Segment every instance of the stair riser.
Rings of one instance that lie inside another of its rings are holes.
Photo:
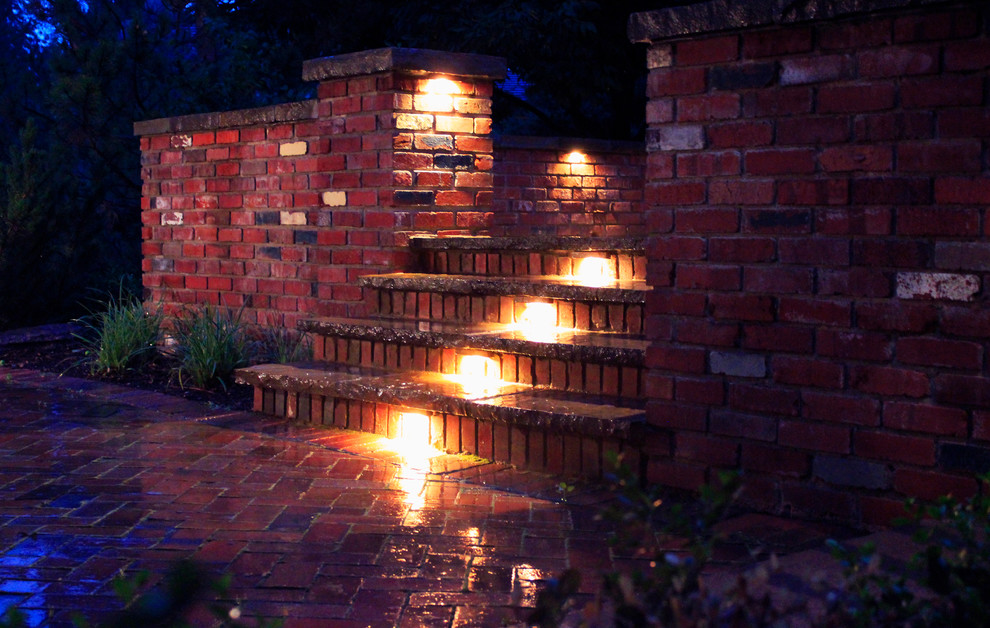
[[[641,334],[644,327],[644,308],[642,304],[587,302],[576,302],[557,299],[492,296],[478,296],[393,290],[374,290],[372,298],[372,307],[381,315],[413,320],[426,320],[444,322],[518,324],[528,302],[542,302],[555,303],[557,310],[557,326],[564,328],[571,328],[584,331],[606,331],[636,334]]]
[[[420,256],[420,272],[447,274],[526,277],[531,276],[571,276],[582,259],[589,257],[600,257],[610,260],[619,280],[646,279],[646,258],[642,255],[623,253],[520,252],[500,251],[490,252],[446,250],[442,251],[421,251]]]
[[[501,380],[532,385],[546,386],[563,391],[616,396],[632,399],[643,397],[645,374],[644,368],[558,360],[472,350],[460,352],[453,349],[428,347],[335,338],[314,337],[314,359],[355,366],[424,371],[446,374],[456,374],[460,355],[480,355],[492,358],[498,366]]]
[[[614,438],[600,438],[540,430],[499,423],[490,423],[452,414],[433,413],[381,403],[376,403],[282,391],[255,389],[255,411],[307,423],[378,434],[390,438],[399,437],[400,413],[409,411],[422,412],[430,417],[429,440],[435,448],[451,453],[466,453],[497,462],[510,463],[520,468],[572,477],[599,478],[608,470],[607,452],[622,453],[625,463],[637,470],[644,461],[639,449],[629,442]]]

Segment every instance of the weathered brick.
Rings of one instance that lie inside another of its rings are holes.
[[[830,484],[846,487],[862,488],[875,490],[891,488],[892,480],[892,474],[888,465],[861,460],[822,455],[818,455],[814,457],[813,468],[813,476]]]
[[[966,411],[959,409],[942,407],[923,403],[889,401],[884,404],[883,419],[884,426],[895,429],[904,431],[963,437],[967,435],[968,425]]]
[[[802,416],[812,420],[870,426],[879,426],[881,421],[881,409],[880,404],[877,400],[861,396],[851,396],[835,392],[825,392],[805,390],[802,393]]]
[[[778,444],[799,449],[841,454],[848,454],[851,450],[851,430],[845,426],[813,422],[788,420],[780,422]]]
[[[854,366],[850,368],[849,377],[850,386],[864,392],[890,396],[902,396],[918,398],[928,396],[930,389],[929,377],[923,372],[894,367],[872,366]]]
[[[935,376],[933,397],[937,402],[952,406],[972,406],[982,408],[990,408],[990,380],[984,377],[976,376],[952,375],[943,374]]]

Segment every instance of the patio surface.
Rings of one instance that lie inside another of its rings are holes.
[[[570,566],[582,571],[584,593],[595,593],[602,573],[620,562],[604,541],[606,529],[593,516],[608,493],[599,488],[580,489],[560,503],[557,479],[467,457],[446,455],[412,464],[372,435],[286,424],[255,413],[231,412],[161,394],[107,384],[0,367],[0,609],[20,607],[31,626],[69,626],[74,612],[101,621],[121,607],[110,586],[116,576],[150,570],[153,582],[181,559],[192,558],[212,573],[232,576],[230,592],[246,616],[284,617],[286,626],[501,626],[522,623],[543,583]],[[810,594],[795,575],[836,569],[821,547],[823,539],[843,531],[830,526],[748,514],[725,523],[732,542],[723,547],[712,578],[727,580],[753,562],[750,553],[756,547],[788,556],[771,583],[783,596]]]

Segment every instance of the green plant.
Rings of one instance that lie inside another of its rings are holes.
[[[206,305],[192,310],[174,321],[173,337],[175,342],[172,350],[179,363],[174,371],[181,386],[190,385],[195,388],[206,389],[217,386],[226,389],[234,370],[249,363],[250,343],[245,326],[241,321],[241,311],[234,312],[228,309]]]
[[[830,540],[831,553],[842,565],[844,573],[843,586],[832,594],[830,607],[825,622],[826,626],[853,626],[869,628],[885,626],[942,627],[990,625],[990,496],[978,495],[963,502],[947,495],[924,506],[910,499],[906,505],[909,516],[901,522],[916,528],[912,539],[923,547],[910,560],[911,574],[893,576],[884,566],[873,545],[848,548]],[[990,480],[990,476],[982,476],[984,486]]]
[[[280,364],[307,360],[312,357],[312,340],[308,334],[276,325],[261,327],[257,334],[253,355],[253,360],[257,362],[275,362]]]
[[[157,346],[160,339],[163,316],[160,306],[147,312],[142,303],[132,295],[126,294],[121,286],[116,297],[111,295],[101,308],[75,321],[83,326],[82,332],[74,335],[84,345],[86,356],[83,361],[88,364],[92,373],[119,374],[129,369],[140,368],[155,358],[157,354]]]
[[[714,527],[729,511],[739,486],[739,477],[732,473],[720,474],[717,484],[703,487],[696,508],[687,509],[680,505],[665,507],[658,487],[645,488],[618,456],[609,461],[617,470],[612,479],[617,498],[615,505],[604,510],[602,516],[616,524],[609,541],[621,553],[630,555],[642,567],[604,574],[604,597],[580,608],[574,598],[580,584],[580,574],[572,570],[565,572],[540,593],[530,621],[542,627],[570,624],[579,615],[590,626],[652,626],[670,628],[713,626],[770,626],[780,618],[767,593],[758,594],[752,584],[769,576],[764,570],[739,579],[723,596],[705,587],[702,573],[711,560],[715,544],[719,538]]]

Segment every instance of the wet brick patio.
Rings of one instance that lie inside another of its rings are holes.
[[[607,496],[600,490],[582,491],[561,505],[555,479],[465,457],[445,456],[410,465],[373,435],[289,425],[254,413],[231,412],[156,393],[0,367],[0,610],[16,606],[26,613],[31,626],[69,626],[76,611],[98,621],[121,607],[110,586],[115,576],[148,570],[158,578],[180,559],[191,558],[212,572],[232,575],[231,593],[246,615],[285,618],[285,626],[501,626],[523,621],[542,583],[569,566],[582,570],[585,593],[594,593],[601,571],[615,566],[594,506]],[[747,514],[729,523],[731,531],[790,551],[818,546],[830,529]],[[726,554],[726,574],[737,568],[746,551]],[[815,559],[799,558],[799,568],[823,563],[821,550],[809,550]]]

